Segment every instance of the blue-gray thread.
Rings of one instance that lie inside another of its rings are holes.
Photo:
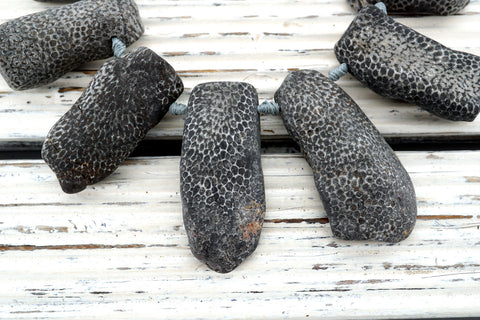
[[[120,40],[116,37],[113,37],[112,40],[112,49],[115,57],[119,58],[125,54],[126,49],[126,45]]]
[[[278,115],[280,112],[280,108],[278,104],[273,101],[269,100],[265,100],[264,102],[259,105],[257,110],[258,110],[259,113],[268,114]]]
[[[259,113],[268,114],[278,115],[280,113],[280,109],[278,105],[278,104],[273,101],[267,101],[267,100],[260,104],[257,109]],[[169,112],[173,115],[183,115],[186,113],[187,107],[185,104],[174,102],[175,103],[171,104],[169,108]]]
[[[332,81],[336,81],[343,76],[348,72],[348,67],[346,63],[342,63],[337,67],[329,72],[329,79]]]
[[[385,14],[387,14],[387,9],[384,3],[382,2],[378,2],[374,5],[378,8]]]
[[[278,105],[273,101],[265,101],[258,106],[258,112],[260,113],[277,115],[280,113],[280,109]],[[120,57],[125,54],[126,46],[122,41],[115,37],[112,37],[112,47],[115,57]],[[169,112],[173,115],[182,115],[186,114],[187,106],[184,104],[173,102],[169,108]]]
[[[177,103],[175,102],[171,104],[169,108],[169,112],[173,115],[183,115],[186,113],[187,107],[185,104]]]
[[[337,67],[329,72],[329,79],[333,81],[336,81],[348,73],[348,66],[346,63],[342,63]],[[378,2],[374,5],[378,8],[384,13],[387,14],[387,10],[385,4],[382,2]]]

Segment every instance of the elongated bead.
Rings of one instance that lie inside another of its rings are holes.
[[[339,62],[346,63],[351,74],[374,91],[383,96],[399,99],[416,104],[435,115],[451,120],[473,121],[480,111],[480,78],[478,74],[480,67],[480,57],[468,53],[452,50],[429,38],[397,22],[372,5],[368,5],[360,11],[347,30],[335,46],[335,53]]]
[[[144,28],[140,18],[137,6],[133,0],[84,0],[18,18],[0,25],[0,72],[10,86],[17,90],[28,89],[49,83],[86,62],[99,59],[104,59],[113,55],[111,37],[117,37],[128,46],[139,38],[144,33]]]
[[[199,85],[194,88],[189,100],[185,122],[180,169],[184,224],[188,237],[191,250],[195,257],[204,262],[215,271],[223,273],[232,271],[256,249],[259,240],[265,213],[265,197],[260,155],[260,122],[257,110],[258,102],[257,93],[254,87],[246,83],[236,82],[214,82]]]
[[[144,47],[141,47],[121,58],[114,58],[101,67],[89,85],[71,109],[63,115],[51,129],[47,136],[42,149],[42,157],[55,173],[63,190],[67,193],[73,193],[81,191],[88,185],[98,182],[112,173],[129,155],[150,129],[158,123],[166,113],[169,107],[183,91],[183,84],[173,68],[164,60],[152,51]]]
[[[348,240],[376,240],[390,242],[397,242],[404,239],[411,233],[416,221],[416,200],[414,188],[409,176],[395,154],[373,125],[357,105],[340,87],[317,71],[303,70],[290,73],[275,94],[275,101],[280,105],[282,118],[289,133],[300,146],[313,171],[315,183],[324,205],[334,236]]]

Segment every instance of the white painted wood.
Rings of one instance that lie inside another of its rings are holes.
[[[417,192],[419,218],[413,233],[407,240],[395,245],[363,241],[344,241],[333,238],[308,165],[300,155],[269,155],[262,158],[266,187],[267,213],[260,243],[255,253],[233,272],[223,275],[212,272],[190,254],[183,225],[178,180],[179,157],[143,158],[129,160],[110,177],[78,194],[64,195],[49,168],[40,160],[0,160],[0,195],[0,319],[76,318],[89,319],[197,319],[204,318],[247,319],[312,318],[339,319],[369,319],[470,316],[480,314],[480,185],[480,151],[466,152],[398,152],[399,157],[412,178]]]
[[[398,152],[399,157],[412,177],[417,194],[419,218],[414,231],[408,239],[395,245],[372,242],[348,242],[333,238],[308,165],[300,155],[275,154],[262,157],[266,188],[267,213],[259,247],[239,268],[225,275],[212,272],[190,254],[183,225],[179,189],[179,157],[139,158],[129,160],[107,179],[75,195],[64,195],[50,169],[40,160],[0,160],[0,319],[284,319],[367,319],[480,316],[480,151],[453,152]],[[338,64],[331,49],[355,15],[344,0],[137,0],[146,28],[145,35],[131,47],[148,46],[166,58],[177,69],[187,87],[179,102],[185,103],[192,88],[201,82],[223,80],[248,81],[257,88],[261,99],[271,99],[289,70],[312,68],[326,73]],[[48,86],[24,91],[13,91],[0,78],[0,151],[10,148],[37,148],[54,122],[76,101],[103,61],[95,61],[84,65]],[[480,119],[470,123],[451,122],[434,117],[414,106],[380,97],[362,86],[350,75],[338,82],[358,103],[384,136],[399,138],[459,138],[480,136]],[[480,0],[473,0],[460,14],[448,17],[399,17],[400,21],[452,48],[480,55]],[[0,23],[57,5],[29,0],[0,1]],[[148,139],[179,139],[183,129],[183,117],[167,115],[148,135]],[[262,136],[270,138],[286,137],[286,132],[279,116],[262,116]]]
[[[227,80],[251,82],[257,89],[261,99],[271,99],[289,70],[312,68],[326,73],[338,64],[333,53],[333,47],[353,18],[354,13],[345,0],[274,1],[268,0],[211,1],[137,0],[146,29],[145,35],[131,47],[147,46],[166,58],[176,69],[183,79],[186,89],[179,101],[185,103],[192,88],[202,82]],[[95,71],[104,61],[88,63],[51,84],[40,88],[18,92],[12,91],[0,78],[0,147],[18,147],[35,141],[37,149],[50,128],[73,104],[90,81]],[[412,105],[381,97],[364,87],[354,78],[347,76],[338,82],[357,102],[385,137],[477,137],[480,130],[480,119],[470,123],[452,122],[438,118]],[[446,17],[399,17],[399,21],[455,49],[480,55],[480,0],[474,0],[458,15]],[[32,0],[16,0],[13,4],[8,1],[0,1],[0,22],[55,6],[51,3],[36,2]],[[148,134],[147,139],[180,139],[183,128],[183,116],[167,116]],[[262,136],[267,137],[286,137],[286,131],[279,116],[263,116],[262,121]]]

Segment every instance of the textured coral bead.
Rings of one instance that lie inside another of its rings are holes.
[[[382,1],[385,5],[389,13],[420,15],[428,14],[441,15],[448,15],[455,14],[466,6],[467,6],[470,0],[348,0],[351,6],[358,10],[367,4],[375,4]]]
[[[416,200],[414,188],[409,176],[392,150],[369,120],[357,105],[340,87],[317,71],[304,70],[290,73],[275,94],[275,100],[281,108],[281,116],[290,135],[300,146],[308,162],[312,168],[315,182],[331,225],[334,236],[348,240],[376,240],[390,242],[397,242],[403,240],[411,233],[416,221]]]
[[[115,58],[103,65],[98,71],[89,85],[74,105],[58,121],[50,130],[42,147],[42,157],[55,173],[64,192],[73,193],[83,190],[86,186],[102,180],[114,171],[129,155],[150,129],[158,123],[167,112],[169,107],[183,91],[183,84],[173,68],[164,60],[152,51],[141,47],[121,58]]]
[[[232,271],[254,251],[258,243],[264,218],[265,206],[264,183],[260,155],[260,126],[259,115],[257,111],[258,101],[257,93],[254,87],[246,83],[236,82],[214,82],[197,85],[193,90],[188,104],[183,137],[180,171],[184,222],[191,250],[195,257],[207,264],[212,270],[223,273]]]
[[[348,65],[349,72],[359,80],[374,91],[383,96],[399,99],[419,105],[424,109],[438,116],[451,120],[473,121],[480,111],[480,57],[467,53],[452,50],[425,36],[397,22],[383,13],[379,8],[369,5],[360,11],[340,40],[336,43],[334,51],[338,60]]]
[[[133,0],[84,0],[15,19],[0,25],[0,72],[10,87],[17,90],[28,89],[52,82],[68,72],[88,61],[107,58],[113,55],[111,37],[117,37],[128,46],[139,38],[144,33],[144,28],[140,18],[137,6]]]

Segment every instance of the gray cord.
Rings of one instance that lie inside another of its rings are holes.
[[[175,102],[171,104],[169,108],[169,112],[173,115],[183,115],[186,113],[187,107],[185,104],[181,104]]]
[[[332,81],[336,81],[348,73],[348,66],[346,63],[342,63],[337,67],[329,72],[329,79]],[[374,5],[379,9],[386,14],[387,14],[387,10],[385,4],[382,2],[378,2]]]
[[[125,54],[126,49],[126,45],[120,40],[116,37],[113,37],[112,40],[112,49],[115,57],[119,58]]]
[[[258,111],[259,113],[268,114],[278,115],[280,113],[280,109],[279,105],[275,102],[271,100],[266,100],[258,106]]]
[[[332,81],[336,81],[347,73],[348,73],[348,67],[346,63],[342,63],[342,64],[329,72],[329,79]]]
[[[378,2],[374,5],[381,10],[386,14],[387,14],[387,9],[384,3],[382,2]]]
[[[269,114],[278,115],[280,112],[280,108],[276,102],[272,101],[264,101],[263,103],[259,105],[257,109],[259,113],[265,114]],[[169,108],[169,112],[173,115],[183,115],[186,113],[187,107],[185,104],[174,102],[175,103],[171,104]]]

